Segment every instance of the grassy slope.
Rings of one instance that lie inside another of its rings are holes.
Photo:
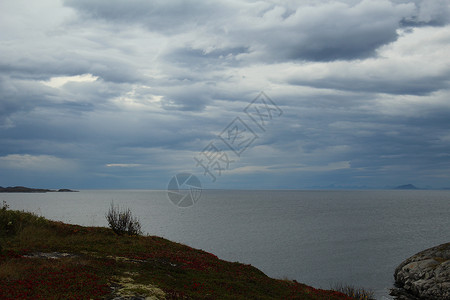
[[[113,298],[114,294],[152,296],[156,299],[351,299],[341,293],[316,289],[302,284],[286,280],[271,279],[253,266],[220,260],[215,255],[155,236],[118,236],[106,228],[77,226],[47,220],[29,213],[8,210],[0,205],[0,299],[104,299]],[[64,252],[76,255],[57,259],[26,257],[37,252]]]

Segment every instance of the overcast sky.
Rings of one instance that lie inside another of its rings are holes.
[[[0,5],[0,186],[22,185],[36,187],[165,189],[171,177],[180,172],[194,173],[206,188],[248,189],[271,188],[380,188],[410,183],[423,187],[450,187],[450,5],[448,0],[340,0],[260,1],[230,0],[200,1],[90,0],[42,1],[1,0]]]

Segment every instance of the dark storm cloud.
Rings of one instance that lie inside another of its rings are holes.
[[[219,9],[214,1],[184,1],[180,0],[170,1],[156,1],[134,0],[124,2],[119,0],[105,1],[95,1],[83,0],[79,1],[73,0],[64,0],[65,5],[75,8],[84,16],[88,18],[101,19],[112,22],[118,22],[132,24],[140,24],[152,31],[159,31],[170,34],[185,30],[189,30],[198,25],[205,25],[206,21],[214,19],[216,15],[221,15],[226,7],[223,3],[218,3]]]
[[[289,80],[290,84],[305,85],[323,89],[333,89],[338,90],[359,92],[382,93],[405,95],[426,95],[435,91],[449,88],[450,84],[450,72],[447,71],[445,74],[440,74],[437,76],[414,78],[403,77],[405,78],[361,78],[357,79],[352,77],[346,78],[333,78],[333,77],[314,80],[302,79],[298,80],[294,79]]]
[[[366,108],[372,100],[361,98],[359,103],[343,102],[336,103],[332,106],[327,105],[322,107],[319,99],[311,106],[312,98],[306,106],[299,104],[294,111],[287,111],[282,128],[274,134],[278,137],[273,145],[279,150],[276,156],[269,156],[265,159],[274,160],[281,164],[284,160],[279,157],[292,157],[291,162],[296,162],[291,167],[298,165],[297,171],[290,175],[303,180],[302,169],[307,169],[308,179],[312,176],[320,181],[329,176],[333,177],[336,182],[347,183],[351,182],[355,185],[377,186],[392,186],[399,180],[408,180],[412,178],[427,181],[423,176],[437,175],[444,169],[448,169],[450,162],[448,151],[450,144],[448,137],[450,128],[448,124],[444,124],[450,113],[450,108],[444,105],[440,107],[441,112],[423,110],[416,115],[407,116],[399,112],[391,116]],[[346,170],[322,172],[322,179],[313,170],[337,161],[348,161],[351,167],[351,176]],[[296,122],[290,116],[299,116]],[[303,166],[316,166],[311,168],[307,168]],[[366,179],[366,175],[374,179]],[[333,172],[340,173],[332,176]],[[436,121],[430,121],[436,117]]]
[[[90,18],[98,18],[111,22],[121,22],[145,26],[149,30],[164,33],[188,35],[193,33],[193,38],[205,39],[212,35],[222,38],[212,47],[220,48],[219,52],[227,52],[225,48],[250,49],[258,57],[271,61],[302,60],[329,61],[339,59],[356,59],[375,55],[376,49],[397,39],[396,31],[401,20],[411,16],[415,6],[410,3],[395,5],[388,1],[365,1],[349,3],[340,1],[317,3],[300,2],[296,5],[261,3],[229,3],[222,1],[213,2],[195,1],[180,2],[176,1],[133,1],[125,3],[117,1],[98,1],[66,1],[65,4],[76,9],[84,16]],[[190,53],[188,47],[183,55]],[[189,43],[198,43],[193,39]]]
[[[89,83],[75,82],[68,82],[59,89],[51,88],[40,81],[26,80],[7,77],[9,76],[0,76],[0,93],[2,96],[2,101],[0,101],[0,120],[4,121],[14,122],[12,116],[17,113],[28,113],[38,109],[52,108],[70,114],[74,114],[79,116],[86,111],[91,111],[102,106],[112,98],[116,97],[128,90],[128,86],[124,85],[115,84],[101,80],[97,80]],[[13,126],[13,122],[9,125]]]
[[[9,122],[11,127],[13,125],[8,117],[13,114],[21,111],[25,113],[40,105],[55,94],[51,89],[43,87],[42,85],[33,81],[13,80],[7,76],[0,75],[0,93],[1,97],[0,106],[0,126]]]
[[[0,57],[0,74],[4,74],[13,78],[24,79],[47,80],[52,77],[61,76],[71,76],[85,74],[89,73],[93,75],[98,76],[105,80],[117,83],[141,81],[145,79],[133,63],[126,62],[119,58],[93,52],[84,55],[74,52],[69,49],[65,49],[60,52],[58,48],[51,52],[40,50],[36,50],[34,55],[27,55],[25,58],[21,53],[17,53],[9,47],[5,51],[9,55]]]
[[[415,0],[411,1],[399,0],[395,0],[392,2],[401,3],[411,2],[415,3],[416,7],[415,13],[410,16],[406,17],[401,21],[401,25],[407,27],[434,26],[444,26],[450,22],[450,6],[447,0]]]
[[[236,66],[240,63],[236,61],[235,56],[249,54],[250,50],[244,47],[226,48],[215,49],[207,52],[205,50],[182,47],[172,50],[164,55],[164,58],[172,63],[182,67],[189,67],[193,72],[202,70],[202,69],[214,67],[215,69],[220,68],[224,68],[230,66]]]
[[[272,55],[279,58],[320,61],[329,61],[341,59],[348,60],[374,56],[377,48],[396,40],[398,36],[396,32],[400,20],[411,12],[411,5],[393,5],[387,1],[363,1],[350,6],[344,2],[327,3],[312,7],[299,7],[296,12],[280,22],[282,23],[274,26],[276,31],[269,30],[271,43],[266,46],[273,50]]]

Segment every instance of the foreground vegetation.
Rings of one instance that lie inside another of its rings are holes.
[[[109,228],[76,226],[48,220],[30,213],[9,210],[4,203],[0,208],[0,299],[111,299],[119,296],[126,297],[136,296],[151,299],[352,299],[340,292],[315,289],[306,285],[287,280],[272,279],[257,269],[249,265],[220,260],[215,255],[155,236],[129,235],[118,235]]]

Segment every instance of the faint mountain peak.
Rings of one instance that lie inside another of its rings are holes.
[[[402,185],[395,187],[395,189],[404,190],[417,190],[418,188],[412,184],[405,184],[407,185]]]

